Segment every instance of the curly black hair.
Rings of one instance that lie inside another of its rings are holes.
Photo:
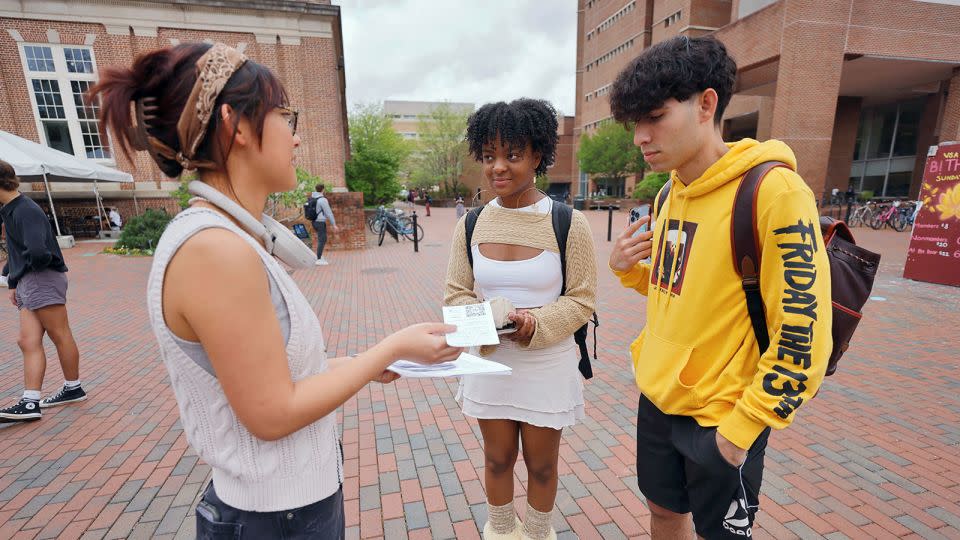
[[[683,102],[695,94],[710,88],[715,90],[719,98],[714,118],[718,125],[733,93],[737,67],[735,61],[729,56],[723,43],[712,37],[689,38],[685,36],[678,36],[652,46],[645,50],[619,73],[612,87],[609,100],[612,114],[617,121],[623,123],[640,121],[671,98]]]
[[[557,112],[548,101],[526,98],[520,98],[509,103],[501,102],[485,104],[468,117],[466,137],[471,155],[479,162],[482,158],[484,145],[499,139],[506,145],[525,147],[529,142],[533,152],[540,154],[541,160],[535,172],[537,176],[544,174],[549,166],[554,164],[559,137]]]

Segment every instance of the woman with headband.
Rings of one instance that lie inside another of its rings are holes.
[[[145,53],[130,68],[106,69],[90,97],[100,100],[103,131],[110,130],[125,152],[146,149],[166,176],[177,177],[185,170],[196,170],[200,180],[190,184],[191,206],[173,218],[157,246],[148,284],[147,308],[177,400],[186,437],[199,456],[211,466],[213,479],[197,507],[197,538],[344,538],[342,458],[335,410],[373,379],[388,383],[397,377],[384,369],[399,357],[433,363],[456,359],[461,350],[447,346],[444,334],[455,329],[441,324],[416,325],[397,332],[354,358],[327,358],[320,323],[309,303],[277,259],[292,267],[313,266],[313,253],[284,227],[262,214],[268,195],[296,187],[297,116],[275,74],[226,45],[186,44]]]
[[[480,348],[482,355],[512,367],[510,376],[463,376],[458,394],[464,415],[478,419],[484,444],[488,520],[483,532],[485,539],[556,538],[550,520],[557,492],[559,447],[562,429],[574,425],[584,414],[582,379],[578,371],[579,353],[573,337],[576,330],[586,324],[594,310],[597,281],[593,242],[589,226],[583,214],[560,206],[535,188],[535,176],[545,173],[556,157],[558,114],[547,101],[520,98],[508,104],[503,102],[486,104],[468,118],[467,139],[471,154],[479,161],[494,197],[490,203],[467,214],[455,228],[446,281],[445,305],[460,305],[490,300],[498,326],[515,326],[513,333],[503,333],[500,346]],[[526,515],[522,525],[518,523],[513,504],[514,470],[520,441],[528,475]],[[566,245],[566,283],[553,214],[564,211],[570,216]]]

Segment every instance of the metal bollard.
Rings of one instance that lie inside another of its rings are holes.
[[[610,242],[612,237],[612,231],[613,211],[613,207],[611,204],[608,208],[608,228],[607,241]]]
[[[416,212],[414,209],[412,218],[413,226],[414,248],[415,253],[419,253],[418,228],[417,221],[418,223],[418,217]]]

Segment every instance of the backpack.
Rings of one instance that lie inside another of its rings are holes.
[[[563,280],[563,294],[566,294],[566,244],[574,210],[566,204],[553,203],[551,207],[552,224],[559,250]],[[574,339],[579,348],[580,356],[578,368],[585,380],[594,377],[587,345],[588,322],[574,332]],[[465,228],[466,249],[471,268],[473,267],[473,258],[471,246],[472,237],[478,218],[484,207],[480,206],[472,210],[466,214]],[[599,325],[597,314],[593,313],[591,321],[594,326],[594,351],[593,358],[597,360],[596,345],[596,329]]]
[[[318,216],[317,205],[317,200],[310,196],[303,206],[303,213],[305,219],[312,222],[317,220]]]
[[[881,256],[856,245],[853,235],[845,222],[821,215],[820,224],[823,240],[831,270],[831,297],[833,321],[832,328],[833,348],[830,354],[826,374],[831,375],[836,371],[839,360],[849,347],[849,343],[862,317],[861,310],[870,295]],[[757,193],[761,182],[768,172],[777,167],[788,167],[785,163],[771,161],[760,164],[750,169],[741,182],[733,205],[731,227],[734,266],[741,280],[752,325],[762,355],[770,345],[759,281],[760,259],[760,238],[756,229]],[[672,181],[668,181],[661,190],[656,207],[657,215],[668,196]]]

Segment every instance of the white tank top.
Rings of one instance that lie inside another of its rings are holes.
[[[517,308],[536,308],[555,302],[562,293],[563,281],[560,254],[545,250],[533,258],[517,261],[502,261],[486,258],[480,251],[478,246],[472,246],[474,279],[482,298],[505,297]],[[534,204],[517,210],[550,214],[553,201],[547,196]],[[499,201],[495,199],[488,204],[500,207]]]

